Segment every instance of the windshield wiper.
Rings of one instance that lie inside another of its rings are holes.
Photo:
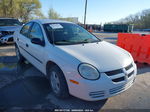
[[[92,43],[94,41],[90,38],[86,39],[85,39],[81,42],[86,43]],[[91,40],[93,41],[90,41]]]
[[[67,43],[72,41],[66,40],[61,40],[59,41],[54,42],[57,43],[61,43],[66,42],[64,43],[68,42]]]
[[[96,42],[100,42],[102,40],[99,39],[95,40],[91,38],[87,39],[85,39],[84,42],[92,43]],[[91,41],[90,42],[90,40],[91,40]]]

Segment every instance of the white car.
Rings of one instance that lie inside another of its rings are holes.
[[[137,73],[137,69],[132,57],[128,52],[114,45],[101,40],[90,33],[83,28],[74,23],[57,20],[42,19],[40,20],[33,20],[23,26],[20,30],[15,32],[14,37],[16,44],[16,53],[19,61],[21,61],[25,58],[39,70],[47,76],[50,81],[51,88],[54,94],[61,98],[69,97],[67,96],[72,95],[78,98],[88,101],[96,101],[108,98],[116,95],[126,90],[131,87],[135,79]]]
[[[16,30],[21,27],[22,23],[17,19],[13,18],[0,18],[0,44],[7,44],[14,43],[13,39],[13,35]]]

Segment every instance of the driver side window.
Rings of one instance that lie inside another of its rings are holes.
[[[39,38],[42,42],[44,38],[43,35],[42,30],[39,24],[35,23],[34,24],[30,32],[30,37],[29,35],[30,39],[35,38]]]
[[[21,34],[27,37],[28,37],[28,33],[33,23],[31,22],[29,23],[28,23],[25,25],[23,27],[20,32]]]

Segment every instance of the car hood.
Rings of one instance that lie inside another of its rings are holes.
[[[19,28],[21,27],[19,26],[0,26],[0,31],[15,31]]]
[[[97,43],[90,43],[82,45],[73,45],[61,46],[57,46],[58,48],[71,55],[77,59],[82,63],[87,63],[91,64],[99,69],[100,72],[104,72],[118,69],[122,68],[131,64],[132,60],[130,56],[127,51],[124,50],[118,47],[117,46],[104,41]]]

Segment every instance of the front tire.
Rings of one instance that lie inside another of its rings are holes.
[[[60,68],[56,65],[55,65],[51,67],[48,74],[49,79],[50,83],[50,84],[52,91],[55,95],[56,96],[60,98],[65,98],[69,97],[68,87],[66,81],[66,80],[63,73]]]
[[[19,62],[23,62],[25,60],[23,56],[21,54],[17,45],[15,45],[15,50],[18,61]]]

